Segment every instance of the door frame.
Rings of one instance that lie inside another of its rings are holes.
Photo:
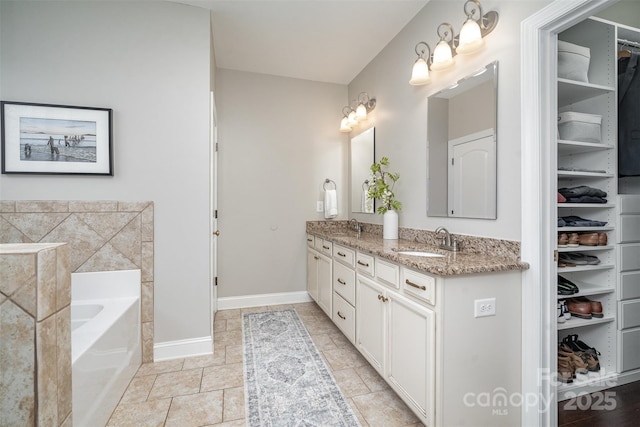
[[[555,146],[555,112],[557,108],[557,90],[556,86],[557,66],[557,34],[618,1],[614,0],[569,0],[555,1],[522,22],[521,31],[521,218],[521,259],[529,263],[530,269],[523,271],[522,314],[522,343],[522,426],[557,426],[557,399],[550,375],[555,372],[556,300],[556,273],[553,256],[557,223],[554,200],[556,184],[552,178],[558,161],[551,151]]]
[[[210,189],[210,227],[209,231],[210,243],[210,265],[209,269],[210,291],[210,305],[211,319],[210,323],[212,342],[214,335],[214,326],[215,314],[218,310],[217,305],[217,236],[215,233],[218,229],[217,224],[217,185],[218,163],[217,112],[216,108],[214,92],[210,90]]]

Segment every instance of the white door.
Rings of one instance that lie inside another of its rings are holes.
[[[210,229],[210,257],[211,255],[210,266],[211,300],[212,321],[211,322],[211,333],[213,338],[213,319],[217,310],[217,240],[219,233],[217,221],[218,214],[217,197],[218,142],[217,139],[217,119],[214,94],[212,90],[210,94],[210,112],[211,116],[210,127],[210,164],[211,162],[210,181],[211,192],[210,199],[210,216],[211,220]]]
[[[496,145],[493,128],[449,141],[448,152],[449,152],[448,195],[449,217],[495,218],[496,212]]]
[[[320,255],[318,261],[317,279],[318,293],[318,298],[317,300],[318,304],[331,319],[332,315],[332,263],[330,258]]]
[[[358,275],[356,281],[356,337],[357,347],[374,368],[384,377],[385,373],[386,333],[387,322],[386,319],[386,291],[379,285],[368,279]]]
[[[318,302],[318,261],[320,258],[318,254],[314,251],[307,249],[307,291],[314,301]]]

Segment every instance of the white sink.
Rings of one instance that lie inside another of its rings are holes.
[[[430,252],[422,251],[396,251],[396,253],[403,255],[417,256],[426,257],[444,257],[445,255]]]

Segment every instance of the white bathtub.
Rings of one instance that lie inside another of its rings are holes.
[[[140,270],[72,273],[72,296],[71,311],[73,425],[77,427],[92,427],[105,426],[109,418],[141,363],[140,291],[141,287]]]

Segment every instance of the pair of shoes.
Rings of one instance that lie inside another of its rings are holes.
[[[584,297],[579,297],[575,298],[570,298],[566,300],[566,304],[568,309],[572,316],[584,319],[590,319],[594,317],[600,318],[603,317],[602,308],[601,302],[597,301],[592,301]]]
[[[580,265],[596,265],[600,263],[599,257],[576,252],[569,252],[567,253],[561,253],[559,256],[559,261],[567,265],[571,264]]]
[[[578,247],[580,243],[580,235],[577,233],[559,233],[558,236],[558,242],[557,247]]]
[[[579,356],[586,362],[588,371],[592,372],[596,372],[600,370],[600,366],[598,356],[601,354],[594,348],[589,346],[578,339],[578,335],[574,334],[566,337],[562,340],[562,344]]]
[[[567,247],[569,238],[567,233],[559,233],[558,235],[558,239],[557,246],[560,247]]]
[[[569,280],[559,275],[558,274],[558,278],[557,291],[558,295],[572,295],[579,292],[579,287]]]
[[[606,246],[608,242],[607,234],[605,233],[591,232],[593,233],[584,233],[579,235],[579,244],[586,246]]]
[[[562,357],[565,361],[567,358],[569,362],[572,369],[572,375],[574,379],[576,373],[581,374],[587,374],[589,370],[589,365],[580,355],[573,351],[573,350],[563,343],[561,343],[558,348],[558,358]]]
[[[558,380],[564,383],[572,383],[575,374],[575,370],[571,362],[571,358],[558,354],[557,368]]]
[[[565,301],[561,300],[560,302],[559,300],[557,307],[557,311],[558,315],[557,320],[558,323],[563,323],[570,319],[571,318],[571,314],[569,312]]]

